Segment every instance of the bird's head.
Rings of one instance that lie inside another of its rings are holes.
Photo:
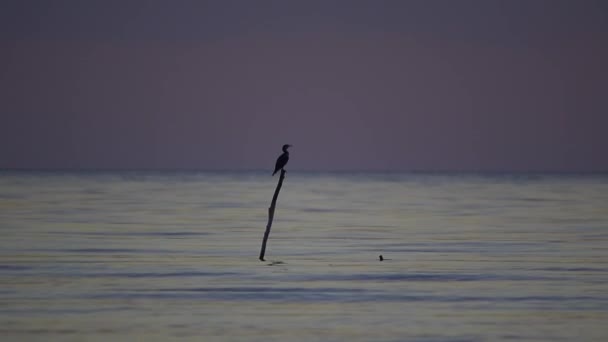
[[[282,150],[285,152],[287,152],[287,149],[293,145],[288,144],[284,144],[286,145],[283,145]]]

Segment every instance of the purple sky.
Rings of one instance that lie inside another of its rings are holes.
[[[86,0],[22,1],[2,0],[0,8],[0,168],[120,168],[271,169],[283,143],[293,144],[288,170],[483,170],[608,171],[608,4],[604,1],[517,0],[443,1],[309,1],[144,1]]]

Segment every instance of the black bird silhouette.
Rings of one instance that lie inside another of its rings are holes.
[[[283,153],[279,156],[277,160],[275,165],[275,169],[272,175],[274,176],[278,171],[284,168],[287,163],[289,159],[289,153],[287,149],[292,146],[288,144],[284,144],[282,148]]]

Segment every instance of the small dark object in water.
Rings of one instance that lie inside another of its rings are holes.
[[[380,255],[379,258],[380,261],[383,261],[384,259],[382,255]]]

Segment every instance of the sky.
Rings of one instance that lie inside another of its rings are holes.
[[[441,0],[298,1],[170,0],[158,1],[114,0],[32,0],[24,1],[4,0],[0,2],[0,168],[87,169],[124,169],[271,170],[283,144],[293,144],[288,170],[429,171],[552,171],[557,172],[608,171],[608,5],[605,1],[519,0]]]

